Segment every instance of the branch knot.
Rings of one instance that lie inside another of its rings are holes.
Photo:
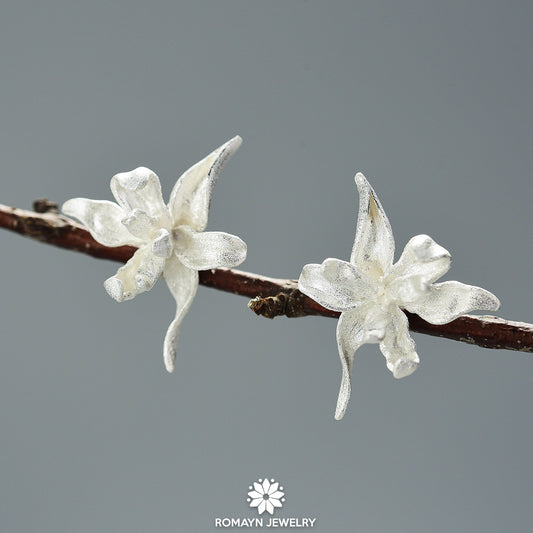
[[[272,319],[277,316],[298,317],[306,316],[308,313],[304,310],[305,296],[297,289],[290,289],[284,292],[281,292],[274,296],[270,296],[264,297],[258,296],[249,301],[248,306],[255,314]]]

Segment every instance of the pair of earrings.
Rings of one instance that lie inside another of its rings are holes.
[[[433,283],[450,269],[451,254],[426,235],[415,236],[407,244],[399,260],[393,264],[395,246],[391,226],[376,194],[364,176],[358,173],[355,177],[360,199],[355,239],[349,263],[331,257],[320,264],[304,265],[298,284],[300,290],[326,308],[341,312],[337,327],[337,343],[342,366],[342,380],[334,418],[341,419],[346,411],[351,391],[350,381],[355,351],[364,343],[377,343],[386,359],[387,366],[397,379],[416,371],[419,361],[403,309],[417,314],[432,324],[444,324],[472,310],[496,310],[499,306],[498,298],[486,290],[454,281]],[[128,300],[152,288],[159,277],[163,276],[176,302],[176,314],[167,331],[164,342],[164,364],[169,373],[174,369],[179,328],[195,296],[199,282],[198,271],[240,265],[246,258],[246,244],[237,236],[222,232],[206,232],[212,190],[225,163],[241,145],[242,139],[237,135],[190,168],[179,178],[172,190],[168,205],[163,201],[159,179],[155,173],[144,167],[115,175],[110,184],[116,202],[76,198],[68,200],[62,207],[64,213],[81,221],[97,241],[106,246],[132,245],[139,248],[128,262],[104,283],[105,291],[118,302]]]

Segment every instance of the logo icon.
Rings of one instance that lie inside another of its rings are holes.
[[[273,514],[275,508],[281,508],[285,501],[283,487],[273,479],[268,480],[266,477],[265,479],[260,479],[251,486],[248,487],[249,489],[247,501],[251,507],[257,508],[258,514],[261,515],[266,511],[271,515]]]

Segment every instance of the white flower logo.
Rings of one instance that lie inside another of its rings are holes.
[[[248,494],[247,502],[249,502],[250,507],[256,507],[259,515],[261,515],[266,511],[272,515],[275,507],[280,509],[285,501],[283,487],[273,479],[268,480],[266,477],[264,480],[260,479],[258,481],[253,483],[253,487],[249,486],[250,491]]]

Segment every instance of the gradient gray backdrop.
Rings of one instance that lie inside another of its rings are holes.
[[[25,208],[42,195],[61,203],[74,196],[111,200],[110,176],[144,164],[159,173],[166,198],[180,172],[237,133],[244,137],[243,147],[225,168],[214,194],[208,229],[239,234],[248,244],[249,256],[242,269],[279,277],[297,278],[303,265],[329,257],[348,258],[352,246],[358,201],[352,175],[362,170],[376,189],[392,223],[399,252],[411,236],[425,232],[452,252],[454,263],[448,277],[492,290],[503,301],[500,316],[531,322],[532,64],[532,3],[524,1],[256,1],[16,1],[3,1],[0,16],[1,202]],[[1,532],[213,532],[215,517],[254,517],[245,500],[249,483],[262,476],[274,477],[284,483],[287,501],[276,517],[317,516],[317,530],[327,532],[476,532],[527,531],[531,520],[533,360],[525,354],[490,350],[415,334],[422,365],[406,380],[394,380],[376,346],[365,345],[356,356],[351,404],[343,422],[332,418],[340,381],[334,319],[318,318],[265,320],[254,316],[241,298],[201,287],[181,330],[176,373],[165,374],[162,356],[163,335],[174,314],[174,302],[163,282],[131,302],[118,305],[107,296],[101,284],[120,266],[27,240],[1,230],[0,525]]]

